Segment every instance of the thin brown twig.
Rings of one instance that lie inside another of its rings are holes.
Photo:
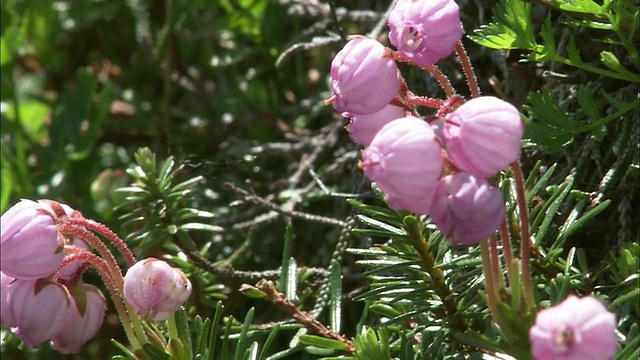
[[[205,270],[218,277],[246,281],[255,281],[261,279],[278,279],[281,275],[281,269],[258,271],[247,271],[237,270],[230,267],[217,267],[206,258],[196,251],[187,251],[186,253],[190,260],[194,262],[195,265]],[[309,270],[321,277],[328,277],[328,270],[321,268],[306,268],[304,269]]]
[[[344,336],[333,331],[328,328],[323,324],[314,318],[308,313],[299,309],[281,293],[277,291],[273,282],[272,281],[263,279],[256,284],[256,288],[265,293],[270,302],[286,311],[291,317],[301,324],[311,332],[319,335],[325,338],[336,340],[345,344],[345,351],[352,354],[355,350],[353,343]]]
[[[316,215],[306,213],[293,210],[287,210],[278,205],[271,202],[255,194],[239,187],[232,183],[226,182],[225,185],[243,197],[243,200],[252,202],[252,203],[263,206],[280,214],[286,216],[293,218],[316,222],[325,224],[343,227],[347,225],[344,221],[332,218]]]

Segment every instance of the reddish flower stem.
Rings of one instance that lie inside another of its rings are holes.
[[[420,68],[428,72],[433,77],[436,79],[438,83],[445,93],[447,98],[453,97],[456,93],[447,76],[435,65],[431,65],[429,66],[420,66]],[[395,61],[413,64],[411,61],[404,57],[401,53],[397,52],[393,52],[392,54]]]
[[[432,66],[422,67],[422,69],[428,72],[431,76],[435,78],[445,93],[447,98],[453,97],[456,93],[447,76],[435,65],[430,65]]]
[[[445,101],[438,99],[431,98],[418,96],[408,91],[407,92],[407,100],[410,104],[427,107],[431,108],[438,109],[445,105]]]
[[[82,274],[91,264],[87,262],[83,262],[72,276],[66,279],[61,279],[57,277],[61,269],[65,266],[79,259],[74,256],[65,256],[55,275],[59,282],[70,285],[76,284],[81,278]],[[83,252],[91,253],[83,248],[73,245],[65,245],[65,252],[75,254]]]
[[[482,264],[482,268],[487,295],[487,299],[489,310],[495,322],[499,325],[502,323],[502,318],[497,310],[498,298],[498,291],[491,267],[491,256],[489,248],[489,239],[485,239],[480,242]]]
[[[93,233],[84,227],[85,221],[80,221],[74,225],[73,220],[87,220],[85,219],[72,219],[72,221],[63,223],[58,225],[58,229],[60,233],[78,237],[85,241],[96,249],[106,264],[109,271],[104,274],[110,274],[112,282],[115,284],[113,297],[119,297],[125,305],[130,314],[135,314],[128,303],[124,300],[123,293],[123,289],[124,281],[122,272],[114,256],[102,241]],[[129,324],[133,325],[134,330],[139,339],[145,339],[144,331],[138,318],[135,315],[129,318]]]
[[[104,225],[95,221],[89,219],[83,218],[70,218],[64,222],[73,225],[78,225],[97,232],[102,235],[110,241],[123,256],[127,264],[127,265],[131,266],[136,263],[135,257],[131,251],[120,237]]]
[[[436,117],[440,117],[439,118],[444,116],[448,113],[454,110],[459,106],[458,103],[463,103],[466,101],[460,95],[454,94],[453,96],[448,98],[444,103],[442,107],[440,108],[436,114]],[[447,120],[447,122],[455,124],[458,126],[460,125],[450,120]]]
[[[502,243],[503,249],[503,254],[505,261],[508,276],[506,277],[511,280],[511,266],[513,255],[509,235],[506,220],[503,221],[500,227],[500,238]]]
[[[101,240],[94,234],[83,227],[68,223],[59,224],[58,228],[61,233],[73,236],[76,236],[85,241],[94,248],[95,248],[111,270],[112,275],[117,286],[121,290],[123,283],[121,270],[115,258],[111,252]],[[118,277],[121,279],[118,281]]]
[[[490,262],[492,274],[496,288],[496,291],[499,292],[499,289],[504,286],[504,279],[500,272],[500,261],[498,253],[497,242],[495,235],[496,234],[492,234],[489,239],[489,246],[490,256],[491,262]]]
[[[528,209],[527,207],[522,172],[519,164],[517,161],[511,166],[514,176],[516,188],[516,195],[519,211],[521,235],[521,257],[522,281],[524,289],[523,293],[526,306],[528,310],[534,310],[536,305],[534,299],[533,287],[532,282],[530,266],[531,246],[531,241],[529,231]]]
[[[471,98],[476,98],[480,96],[480,90],[478,86],[476,77],[472,66],[469,58],[463,45],[460,40],[456,45],[455,49],[459,59],[462,68],[466,78],[471,94]]]
[[[109,291],[119,316],[121,323],[130,342],[135,349],[141,348],[141,344],[135,335],[132,321],[126,308],[127,304],[122,295],[121,288],[117,281],[117,276],[114,276],[116,271],[103,259],[92,253],[83,249],[79,251],[77,246],[65,246],[65,251],[69,255],[65,257],[68,262],[78,261],[86,261],[98,271]]]

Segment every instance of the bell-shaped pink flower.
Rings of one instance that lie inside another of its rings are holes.
[[[375,182],[385,195],[391,206],[423,214],[427,212],[430,206],[432,194],[438,179],[442,172],[441,148],[429,124],[418,118],[410,116],[389,122],[376,135],[369,146],[363,152],[361,165],[367,178]],[[421,205],[407,205],[417,199],[421,199]]]
[[[444,177],[438,182],[429,214],[437,228],[456,245],[461,244],[474,244],[494,233],[504,219],[505,209],[503,197],[499,190],[484,179],[462,172],[457,172]]]
[[[347,128],[350,138],[355,142],[367,146],[369,145],[376,134],[383,126],[392,121],[406,116],[404,108],[389,104],[375,113],[367,114],[360,114],[352,115],[350,122]]]
[[[8,299],[11,284],[15,279],[7,275],[0,271],[0,327],[6,329],[10,329],[16,325],[14,320],[11,314],[10,308],[9,297]]]
[[[124,278],[124,297],[137,314],[153,320],[165,320],[178,309],[188,298],[191,292],[191,283],[181,270],[172,267],[165,262],[154,258],[147,258],[136,263],[128,270]]]
[[[400,54],[410,61],[420,66],[429,66],[434,64],[439,60],[449,55],[454,51],[456,43],[461,39],[464,32],[460,18],[458,5],[452,0],[401,0],[397,6],[391,12],[388,21],[390,43],[395,46]]]
[[[537,314],[535,323],[529,332],[532,357],[537,360],[604,360],[611,359],[617,350],[617,341],[615,333],[616,325],[615,315],[607,310],[601,302],[591,297],[578,298],[574,296],[570,296],[561,303],[543,310]]]
[[[66,287],[45,279],[35,280],[27,280],[17,279],[11,284],[8,297],[10,313],[15,323],[13,330],[15,334],[29,346],[36,347],[41,343],[49,340],[60,332],[66,324],[69,317],[71,301],[69,292]]]
[[[71,291],[73,301],[70,307],[69,319],[66,325],[58,334],[51,338],[51,347],[61,353],[66,354],[77,353],[84,344],[94,337],[100,328],[104,319],[106,308],[106,301],[99,289],[92,285],[82,283],[74,287]]]
[[[470,100],[451,113],[446,115],[443,134],[446,148],[450,158],[458,169],[483,178],[488,178],[503,170],[516,161],[520,152],[522,135],[524,130],[522,121],[516,108],[503,100],[489,96],[485,96]]]
[[[1,218],[0,237],[0,267],[1,271],[12,277],[20,279],[35,279],[52,275],[61,264],[64,254],[62,250],[62,241],[54,221],[53,214],[49,212],[49,208],[40,203],[30,200],[23,199],[3,214]]]
[[[330,84],[332,95],[327,102],[332,104],[335,110],[341,113],[346,112],[353,114],[369,114],[379,111],[389,103],[400,90],[401,82],[399,71],[390,50],[377,41],[362,36],[358,36],[349,41],[342,50],[338,52],[331,64],[330,75]]]

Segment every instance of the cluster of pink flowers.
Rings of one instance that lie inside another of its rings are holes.
[[[83,282],[82,274],[90,265],[96,268],[109,288],[115,301],[119,301],[124,288],[124,298],[134,313],[156,320],[165,319],[185,302],[191,291],[191,284],[181,271],[155,259],[148,259],[135,263],[133,256],[120,239],[103,225],[87,219],[67,205],[48,200],[22,200],[2,215],[1,221],[0,272],[1,277],[0,296],[1,315],[0,326],[10,330],[29,346],[36,347],[49,340],[53,348],[62,353],[74,353],[80,351],[80,347],[96,335],[102,325],[107,306],[104,295],[97,287]],[[124,278],[111,253],[94,232],[112,241],[123,254],[131,267]],[[94,247],[103,257],[93,254]]]
[[[389,42],[397,48],[396,53],[377,41],[360,36],[353,37],[335,57],[331,64],[330,83],[332,94],[327,102],[351,121],[347,128],[351,138],[366,147],[363,152],[361,165],[367,178],[375,182],[391,207],[430,216],[436,226],[455,244],[473,244],[493,234],[504,218],[504,201],[500,192],[489,179],[516,161],[519,154],[523,128],[519,113],[515,107],[495,97],[483,96],[467,101],[456,95],[438,103],[437,116],[421,117],[413,106],[422,102],[409,92],[397,66],[396,59],[427,68],[453,52],[463,33],[458,7],[453,0],[401,0],[389,17]]]

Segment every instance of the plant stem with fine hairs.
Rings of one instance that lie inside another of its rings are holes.
[[[455,49],[457,54],[467,81],[471,94],[471,98],[476,98],[480,96],[480,90],[478,86],[476,77],[472,66],[469,58],[460,40],[456,45]]]

